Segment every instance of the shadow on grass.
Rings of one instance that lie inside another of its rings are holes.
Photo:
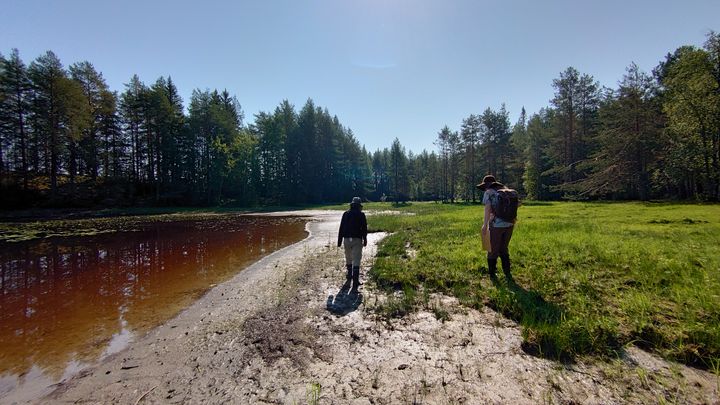
[[[556,305],[547,301],[538,293],[534,291],[529,291],[517,284],[511,274],[507,273],[505,276],[505,283],[501,282],[496,276],[491,276],[491,281],[498,291],[501,297],[509,299],[504,302],[504,308],[498,308],[504,312],[510,311],[507,315],[519,322],[537,324],[537,323],[548,324],[556,324],[560,321],[562,310]]]
[[[555,304],[547,301],[536,291],[529,291],[517,284],[510,273],[505,273],[504,282],[493,276],[489,277],[496,290],[491,299],[488,306],[521,324],[523,328],[523,338],[522,349],[529,354],[565,361],[572,361],[572,350],[558,343],[557,335],[563,315],[562,309]]]
[[[326,304],[326,309],[330,312],[336,315],[343,316],[355,311],[359,307],[363,300],[363,295],[356,290],[352,289],[350,280],[347,280],[340,289],[337,294],[328,296]]]

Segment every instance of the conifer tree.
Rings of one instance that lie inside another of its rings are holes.
[[[390,178],[390,185],[394,201],[399,202],[406,201],[408,194],[408,178],[407,157],[404,149],[400,143],[398,138],[395,138],[390,149],[390,167],[391,171]]]
[[[69,69],[71,77],[82,87],[84,97],[87,101],[91,120],[83,135],[83,141],[80,147],[83,166],[80,170],[94,179],[98,177],[101,155],[101,141],[106,135],[102,133],[103,122],[107,123],[108,115],[114,115],[115,111],[111,110],[113,102],[107,99],[112,96],[101,73],[97,72],[93,65],[88,61],[72,64]]]
[[[478,181],[477,157],[477,150],[482,130],[482,121],[479,116],[472,114],[463,120],[460,133],[463,148],[464,176],[464,182],[463,193],[465,197],[470,196],[474,203],[476,200],[476,185]]]
[[[617,91],[610,94],[600,110],[600,118],[601,128],[597,139],[598,149],[586,165],[591,169],[591,173],[574,185],[574,190],[584,195],[607,195],[613,193],[623,193],[625,197],[643,200],[648,200],[650,191],[650,176],[659,158],[660,145],[662,133],[662,114],[654,80],[650,76],[643,72],[633,63],[627,69]]]
[[[124,131],[128,139],[130,146],[130,172],[136,187],[145,178],[143,174],[145,172],[144,167],[147,160],[147,147],[143,141],[143,135],[146,131],[146,124],[143,118],[143,104],[147,91],[147,87],[142,83],[137,75],[134,75],[126,85],[125,91],[121,94],[120,101],[121,120]]]
[[[15,157],[14,167],[19,168],[22,181],[23,189],[28,190],[29,172],[29,162],[28,151],[29,147],[28,130],[29,101],[31,96],[31,84],[28,77],[26,67],[20,58],[18,49],[13,49],[8,59],[0,58],[0,123],[3,123],[0,127],[0,146],[0,173],[2,173],[3,162],[1,157],[8,142],[13,148],[12,153]]]
[[[576,167],[587,158],[591,150],[590,143],[595,134],[597,114],[599,99],[599,86],[590,75],[580,74],[574,67],[568,67],[559,77],[553,81],[553,86],[556,90],[555,95],[551,102],[557,111],[556,115],[558,135],[555,140],[553,153],[554,165],[553,170],[558,178],[559,189],[570,185],[584,175]]]
[[[33,116],[32,125],[32,130],[37,148],[35,152],[43,161],[43,172],[50,180],[51,199],[56,196],[58,185],[58,178],[61,162],[61,156],[66,149],[65,139],[63,135],[63,123],[61,98],[62,84],[67,75],[58,57],[52,51],[48,51],[31,63],[28,69],[28,75],[31,81],[33,89],[33,96],[31,107]]]

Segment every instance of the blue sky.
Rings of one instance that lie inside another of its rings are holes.
[[[226,89],[237,96],[249,121],[258,111],[271,111],[285,98],[299,109],[309,97],[338,117],[369,150],[388,147],[396,136],[410,150],[432,149],[437,132],[445,125],[458,130],[464,117],[506,103],[514,123],[523,105],[530,114],[547,105],[553,96],[552,81],[569,65],[594,76],[602,85],[614,87],[632,61],[648,72],[668,53],[685,44],[701,46],[708,30],[720,31],[720,1],[539,1],[430,1],[426,0],[220,1],[71,1],[4,0],[0,12],[0,52],[6,55],[16,47],[27,64],[46,50],[53,50],[66,66],[87,59],[101,71],[112,89],[121,91],[134,73],[149,85],[160,76],[172,76],[187,103],[193,88]]]

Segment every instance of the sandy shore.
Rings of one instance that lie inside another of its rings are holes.
[[[386,298],[364,285],[356,295],[342,288],[345,280],[343,252],[335,247],[339,213],[326,211],[296,212],[311,216],[308,239],[269,255],[213,290],[172,320],[133,342],[129,347],[57,386],[56,390],[36,403],[233,403],[244,404],[267,403],[291,404],[318,403],[354,404],[437,403],[656,403],[664,401],[679,403],[718,403],[718,380],[716,375],[667,362],[635,348],[629,348],[622,359],[565,364],[532,356],[521,351],[521,332],[518,325],[487,308],[479,311],[462,307],[449,297],[433,296],[429,307],[400,319],[385,321],[372,308]],[[364,256],[364,272],[372,266],[376,245],[384,234],[371,234]],[[437,308],[449,314],[449,320],[436,320]]]

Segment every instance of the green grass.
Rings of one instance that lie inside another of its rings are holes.
[[[416,215],[378,215],[369,217],[370,229],[394,232],[381,245],[372,275],[378,285],[388,291],[402,290],[411,299],[418,299],[414,291],[436,291],[454,295],[470,307],[489,306],[522,324],[525,350],[549,357],[567,359],[586,354],[612,356],[626,344],[633,344],[687,364],[710,369],[720,358],[720,205],[703,205],[656,203],[583,203],[573,202],[539,203],[528,202],[521,207],[510,248],[513,261],[513,281],[501,277],[496,282],[487,277],[486,256],[481,247],[479,233],[483,206],[418,203],[395,207],[388,203],[366,204],[365,210],[398,210]],[[407,306],[395,304],[396,315],[401,316]],[[415,259],[405,253],[408,245],[417,251]]]

